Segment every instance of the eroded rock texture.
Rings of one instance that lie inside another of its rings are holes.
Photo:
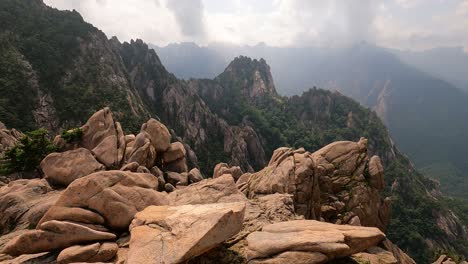
[[[285,263],[288,259],[296,263],[324,263],[335,258],[344,257],[364,250],[370,247],[377,245],[385,236],[379,229],[367,227],[358,227],[346,225],[337,225],[311,220],[297,220],[295,221],[283,222],[265,226],[259,231],[250,234],[247,238],[247,243],[246,256],[249,263]]]
[[[249,198],[253,198],[275,193],[287,193],[292,194],[296,212],[308,219],[323,220],[340,224],[345,223],[367,226],[375,226],[385,230],[390,214],[390,199],[382,200],[380,196],[383,180],[383,172],[379,157],[373,157],[369,160],[367,153],[367,140],[363,138],[358,142],[341,141],[333,143],[313,153],[309,153],[303,149],[294,150],[289,148],[280,148],[275,151],[267,167],[256,173],[242,175],[237,184],[242,192]]]
[[[245,207],[245,203],[219,203],[217,204],[193,205],[185,205],[172,207],[162,206],[151,206],[136,215],[130,227],[131,232],[130,249],[127,256],[127,262],[136,264],[153,263],[182,263],[216,247],[216,246],[239,232],[242,227]]]
[[[42,160],[40,166],[45,178],[51,183],[66,186],[78,178],[85,176],[97,171],[104,170],[105,166],[97,161],[89,150],[82,148],[58,153],[51,153]]]

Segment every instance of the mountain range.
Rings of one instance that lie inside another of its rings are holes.
[[[298,95],[310,88],[316,87],[339,92],[354,99],[375,111],[388,127],[393,140],[406,153],[419,169],[439,180],[445,193],[467,200],[466,191],[467,186],[468,163],[465,157],[468,155],[468,144],[464,138],[468,131],[468,123],[464,121],[468,113],[468,97],[465,72],[468,65],[468,56],[460,49],[441,49],[422,52],[406,52],[385,49],[363,42],[346,48],[296,48],[292,47],[278,48],[260,44],[253,46],[239,46],[216,44],[200,47],[193,43],[169,44],[165,47],[154,47],[169,70],[181,78],[212,78],[222,71],[229,60],[240,54],[267,60],[271,66],[272,75],[278,88],[278,92],[283,95]],[[449,68],[447,63],[454,63]]]
[[[198,167],[206,175],[211,175],[212,168],[221,161],[239,167],[244,172],[254,172],[264,168],[277,147],[286,146],[314,151],[332,142],[346,140],[359,142],[361,137],[366,137],[369,154],[380,156],[385,169],[385,195],[392,198],[392,215],[386,235],[419,262],[428,263],[436,253],[447,252],[466,256],[468,252],[466,205],[447,198],[440,193],[438,183],[422,175],[404,154],[408,147],[411,158],[423,150],[412,150],[411,143],[427,151],[416,164],[438,160],[446,145],[437,143],[441,132],[447,133],[450,143],[466,132],[464,123],[445,121],[439,107],[426,115],[435,115],[431,122],[420,116],[427,106],[435,102],[441,103],[454,120],[464,115],[464,95],[456,89],[443,93],[437,87],[450,85],[421,73],[405,71],[393,56],[374,47],[360,46],[346,51],[348,64],[341,64],[339,59],[329,58],[329,67],[338,67],[343,78],[333,78],[340,92],[312,88],[302,92],[295,74],[308,73],[310,77],[320,75],[301,60],[293,61],[304,52],[297,48],[295,56],[292,52],[278,50],[278,56],[291,57],[290,63],[278,68],[275,60],[254,59],[244,56],[237,56],[223,69],[207,78],[183,80],[171,73],[170,55],[158,49],[151,49],[142,39],[123,43],[114,37],[108,39],[104,33],[85,21],[76,11],[61,11],[48,7],[40,0],[5,0],[0,3],[0,24],[4,25],[0,32],[0,93],[0,120],[8,127],[26,131],[41,127],[53,132],[64,131],[84,124],[91,114],[107,106],[111,108],[114,116],[121,121],[125,134],[138,132],[142,123],[152,116],[167,125],[173,140],[183,142],[190,167]],[[210,73],[213,59],[209,54],[196,55],[203,63],[187,59],[182,52],[176,52],[179,56],[176,61],[189,61],[200,68],[200,74]],[[431,89],[405,92],[391,74],[404,74],[420,88],[426,83]],[[447,160],[458,166],[464,143],[453,144]],[[354,63],[363,57],[370,59],[365,71]],[[291,73],[289,80],[274,77],[280,70]],[[362,106],[359,102],[375,103],[376,113]],[[372,64],[373,58],[382,56],[385,60],[379,64]],[[391,129],[389,134],[377,111]],[[409,135],[398,133],[414,127]],[[345,95],[362,97],[357,102]],[[436,128],[434,137],[425,130]],[[300,88],[286,92],[285,87],[296,87]],[[266,48],[259,46],[258,56],[265,57],[260,50]],[[365,72],[370,68],[376,70],[370,75]],[[281,94],[294,94],[301,91],[301,95],[285,96]],[[390,134],[396,138],[397,146],[392,140]],[[358,91],[346,87],[361,87]],[[405,118],[406,122],[397,122],[399,118]],[[324,79],[317,78],[311,85]],[[405,138],[410,142],[405,147]],[[369,49],[372,56],[367,57]]]

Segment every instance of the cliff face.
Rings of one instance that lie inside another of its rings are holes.
[[[197,90],[187,82],[179,80],[166,71],[155,52],[140,40],[120,44],[114,41],[114,47],[119,51],[128,70],[131,81],[149,108],[163,121],[167,124],[187,143],[199,154],[198,163],[206,172],[217,163],[228,160],[230,164],[240,166],[245,171],[251,171],[265,165],[265,155],[257,134],[254,129],[245,124],[231,125],[212,111],[202,98],[198,94]]]

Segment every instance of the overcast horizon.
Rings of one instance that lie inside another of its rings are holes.
[[[262,42],[270,46],[284,47],[289,46],[316,46],[337,47],[363,41],[388,48],[407,50],[423,50],[440,47],[462,47],[468,52],[468,0],[361,0],[338,1],[278,0],[268,1],[228,0],[224,1],[210,0],[140,0],[131,2],[120,0],[43,0],[46,4],[59,9],[78,10],[84,19],[104,31],[108,37],[117,36],[122,42],[138,38],[161,47],[171,43],[193,42],[203,46],[212,43],[227,43],[239,45],[255,45]]]

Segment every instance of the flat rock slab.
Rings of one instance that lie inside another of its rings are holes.
[[[386,237],[378,228],[343,225],[338,225],[312,220],[296,220],[292,221],[282,222],[264,226],[261,231],[251,233],[247,238],[246,258],[251,263],[282,263],[278,260],[283,259],[285,255],[290,256],[299,256],[298,263],[325,263],[330,260],[351,255],[363,251],[368,248],[375,246]],[[295,258],[290,258],[290,263],[296,263]],[[309,262],[301,262],[300,259],[308,259]]]
[[[134,219],[130,227],[131,233],[130,248],[127,257],[127,262],[132,264],[157,263],[180,263],[202,254],[214,248],[236,234],[241,230],[244,217],[245,203],[221,203],[217,204],[192,205],[174,206],[151,206],[136,214]]]
[[[3,253],[13,256],[18,256],[24,254],[31,254],[45,252],[53,250],[66,248],[77,244],[89,242],[102,241],[116,239],[115,235],[111,233],[98,231],[82,225],[68,222],[52,220],[44,223],[40,225],[39,229],[29,231],[13,239],[7,244],[5,246],[2,253]]]
[[[57,263],[61,264],[76,263],[81,263],[79,262],[88,263],[105,262],[111,260],[116,254],[118,250],[118,244],[111,242],[107,242],[105,243],[96,243],[88,245],[78,245],[67,248],[61,251],[57,258]]]

